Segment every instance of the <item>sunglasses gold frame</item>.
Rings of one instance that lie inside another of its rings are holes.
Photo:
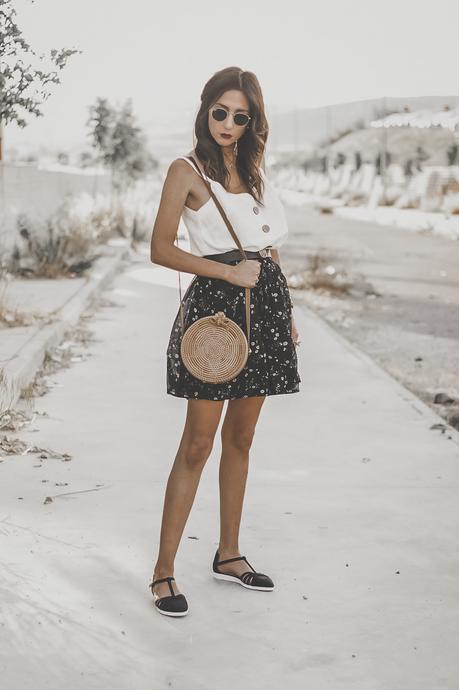
[[[239,112],[233,113],[228,109],[224,107],[219,105],[220,106],[213,106],[211,109],[211,114],[214,120],[218,122],[224,122],[230,113],[231,113],[233,117],[233,121],[236,126],[241,127],[247,126],[252,118],[245,113]],[[226,116],[222,120],[218,120],[218,119],[214,117],[214,112],[218,110],[226,111]],[[235,116],[241,115],[247,118],[247,122],[242,124],[238,124],[235,120]]]

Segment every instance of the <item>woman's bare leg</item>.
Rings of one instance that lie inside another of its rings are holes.
[[[199,400],[188,399],[186,421],[177,453],[167,483],[165,494],[161,527],[159,552],[154,568],[153,579],[174,575],[174,561],[180,541],[199,483],[202,471],[211,452],[223,408],[224,401]],[[154,591],[160,596],[170,595],[168,582],[156,584]],[[174,580],[172,584],[175,593],[180,593]]]
[[[254,396],[235,400],[230,400],[221,431],[222,449],[219,471],[220,499],[220,529],[219,552],[220,560],[240,555],[238,542],[240,525],[249,461],[249,452],[255,431],[257,421],[266,396]],[[224,572],[239,574],[248,570],[247,564],[243,561],[238,561],[218,567]]]

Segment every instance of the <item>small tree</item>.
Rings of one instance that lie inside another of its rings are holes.
[[[459,147],[457,143],[453,143],[447,150],[447,155],[448,165],[451,166],[456,165],[459,159]]]
[[[68,152],[64,151],[59,151],[56,157],[59,164],[64,165],[69,165],[70,159]]]
[[[346,160],[346,155],[341,152],[338,152],[335,158],[334,164],[333,166],[335,169],[345,164]]]
[[[392,157],[390,151],[385,151],[385,153],[379,151],[375,159],[375,163],[376,171],[377,175],[383,175],[389,166],[390,166]]]
[[[413,176],[414,172],[413,167],[413,160],[411,159],[407,159],[404,164],[404,172],[405,176],[409,178]]]
[[[80,153],[79,158],[79,163],[80,167],[85,168],[92,166],[94,163],[93,157],[91,152],[85,150]]]
[[[97,160],[104,165],[110,167],[111,162],[112,142],[112,132],[116,116],[116,112],[106,99],[98,98],[95,104],[89,108],[90,115],[87,124],[90,128],[90,133],[91,145],[96,152]]]
[[[422,166],[425,161],[429,159],[429,156],[425,151],[422,146],[420,146],[420,145],[416,147],[416,155],[415,159],[416,163],[416,166],[419,171],[422,171]]]
[[[0,162],[2,158],[2,128],[12,121],[22,128],[28,125],[24,115],[42,116],[41,105],[51,95],[46,86],[51,83],[60,84],[59,72],[64,68],[70,56],[81,51],[74,49],[51,50],[48,60],[49,66],[53,65],[56,69],[48,71],[35,67],[28,62],[31,55],[38,62],[45,62],[45,55],[38,55],[23,37],[22,33],[15,20],[16,14],[12,0],[0,0]]]
[[[145,136],[140,128],[136,123],[132,110],[132,104],[130,98],[118,109],[110,105],[106,99],[98,98],[95,104],[90,107],[90,114],[87,124],[90,128],[90,135],[92,147],[96,150],[97,159],[111,171],[113,188],[118,192],[129,186],[156,166],[156,162],[148,150]]]
[[[90,107],[90,114],[87,123],[90,129],[91,146],[95,150],[97,161],[109,169],[111,173],[111,190],[116,193],[111,196],[111,205],[116,207],[115,215],[119,218],[118,232],[124,235],[126,230],[126,224],[121,196],[139,179],[159,165],[148,150],[146,139],[141,129],[136,123],[132,110],[131,99],[127,100],[120,108],[112,107],[106,99],[98,98],[95,104]],[[135,242],[137,230],[137,220],[135,216],[130,230],[131,242]]]

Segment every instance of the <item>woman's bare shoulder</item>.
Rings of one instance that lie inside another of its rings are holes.
[[[164,184],[166,187],[177,188],[178,184],[180,187],[189,191],[193,185],[195,173],[190,164],[186,162],[183,158],[178,157],[170,161],[166,171]]]
[[[185,153],[177,157],[170,162],[170,167],[172,166],[178,169],[182,168],[184,169],[189,168],[193,167],[191,165],[191,161],[188,162],[183,159],[188,157],[188,160],[191,155],[196,161],[196,155],[194,151],[190,151],[192,152]]]
[[[193,158],[196,164],[200,169],[202,172],[203,168],[203,164],[198,157],[194,149],[189,152],[183,155],[188,158],[191,157]],[[190,168],[194,168],[194,166],[191,161],[187,163],[182,159],[184,158],[179,158],[175,160],[181,161]]]
[[[179,184],[184,188],[191,192],[195,183],[195,179],[197,175],[197,171],[190,161],[185,161],[182,157],[178,156],[170,161],[166,174],[166,179],[165,184],[173,186]],[[189,154],[183,154],[186,156],[193,155],[194,151]],[[192,156],[197,160],[196,159],[196,155]]]
[[[169,162],[168,171],[169,172],[175,173],[183,171],[187,173],[192,172],[190,163],[186,162],[182,157],[178,156]]]

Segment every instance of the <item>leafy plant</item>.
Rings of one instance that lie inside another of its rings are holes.
[[[145,135],[137,124],[133,113],[131,99],[127,100],[119,109],[111,105],[106,99],[98,98],[95,104],[90,107],[90,114],[87,123],[90,129],[91,144],[96,153],[97,160],[110,169],[114,188],[118,193],[152,170],[157,167],[157,162],[149,152],[147,147]]]
[[[39,66],[33,66],[30,62],[31,57],[38,64],[46,62],[46,56],[37,54],[23,36],[21,30],[16,22],[16,11],[13,6],[12,0],[0,0],[0,161],[2,157],[2,126],[14,121],[22,129],[27,125],[26,115],[42,116],[41,106],[50,95],[48,84],[60,84],[59,73],[65,66],[69,57],[82,51],[74,49],[51,49],[48,59],[48,66],[56,68],[47,71]]]
[[[92,229],[88,229],[86,225],[74,220],[68,213],[68,201],[65,201],[57,211],[44,223],[35,222],[25,214],[20,214],[17,219],[17,227],[20,239],[15,245],[11,254],[8,258],[3,260],[3,268],[9,273],[23,277],[44,278],[71,277],[84,273],[100,255],[92,252],[97,239]]]
[[[447,153],[448,165],[451,166],[456,165],[459,159],[459,146],[456,142],[448,148]]]

